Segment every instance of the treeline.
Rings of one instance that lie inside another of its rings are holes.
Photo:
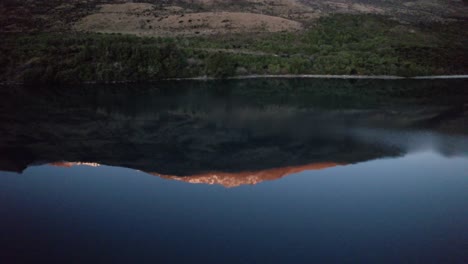
[[[7,45],[2,45],[2,54],[0,61],[0,65],[8,78],[24,82],[56,82],[63,83],[96,81],[94,82],[139,81],[175,77],[185,68],[186,60],[185,54],[172,41],[166,41],[125,36],[98,34],[83,35],[79,34],[39,34],[26,36],[14,36],[5,38]]]
[[[171,78],[179,78],[205,76],[218,77],[253,74],[349,74],[372,75],[398,75],[403,76],[449,74],[466,74],[468,70],[468,37],[463,23],[424,25],[424,27],[411,27],[382,17],[369,15],[337,15],[320,19],[316,25],[307,31],[298,33],[268,33],[253,35],[235,35],[175,38],[138,37],[129,35],[107,34],[64,33],[60,34],[44,33],[25,35],[1,35],[3,41],[0,45],[0,80],[4,82],[48,83],[109,82],[132,81],[147,81]]]
[[[446,24],[422,24],[417,26],[405,25],[385,17],[376,15],[335,15],[322,18],[310,29],[304,32],[296,33],[279,33],[275,34],[223,36],[213,41],[209,38],[191,38],[179,42],[187,48],[194,47],[203,47],[215,49],[229,49],[254,50],[276,55],[282,58],[257,58],[262,64],[254,63],[247,66],[248,71],[263,73],[265,68],[267,73],[294,73],[384,75],[414,76],[418,75],[463,74],[468,72],[468,31],[465,30],[468,22],[457,22]]]

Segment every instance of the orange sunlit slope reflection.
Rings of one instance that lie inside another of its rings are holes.
[[[309,170],[320,170],[337,166],[344,165],[336,163],[327,162],[323,163],[315,163],[306,165],[282,167],[256,171],[236,172],[212,172],[180,177],[181,176],[162,175],[155,173],[150,173],[166,179],[176,180],[194,184],[198,184],[221,185],[227,188],[237,187],[243,185],[254,185],[266,181],[270,181],[279,179],[289,175]]]
[[[168,175],[164,175],[154,172],[145,172],[151,175],[158,176],[165,179],[181,181],[194,184],[222,185],[227,188],[237,187],[244,185],[254,185],[266,181],[270,181],[279,179],[289,175],[309,170],[320,170],[342,165],[344,164],[329,162],[323,162],[321,163],[316,163],[304,165],[275,168],[255,171],[233,172],[210,172],[184,176]],[[69,168],[75,166],[88,166],[97,167],[102,165],[98,163],[86,162],[56,162],[48,164],[52,166]]]

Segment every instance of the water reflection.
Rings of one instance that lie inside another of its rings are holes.
[[[468,221],[468,126],[466,82],[362,81],[263,80],[257,81],[162,83],[145,86],[104,86],[0,89],[0,263],[344,263],[465,263],[467,259]]]
[[[466,156],[468,148],[468,121],[467,93],[463,88],[467,81],[423,82],[405,81],[289,80],[244,81],[216,82],[165,82],[144,87],[135,86],[127,87],[104,86],[70,87],[66,90],[18,88],[14,93],[3,91],[0,119],[2,136],[0,142],[0,170],[21,172],[29,166],[49,163],[62,166],[69,166],[76,162],[83,164],[100,164],[130,168],[166,178],[194,183],[219,184],[230,187],[276,179],[305,170],[325,169],[332,166],[350,164],[388,157],[395,157],[418,151],[431,150],[447,156]]]
[[[446,135],[428,131],[420,132],[416,132],[396,130],[360,128],[346,129],[346,133],[338,132],[341,136],[357,142],[352,148],[346,145],[349,149],[343,150],[351,153],[347,155],[332,148],[337,141],[328,142],[329,151],[322,155],[316,154],[321,152],[313,152],[309,154],[308,159],[324,160],[329,159],[329,162],[322,161],[308,164],[291,166],[275,167],[276,163],[272,161],[272,168],[268,168],[256,170],[242,170],[243,167],[248,167],[250,163],[239,164],[239,171],[208,171],[194,174],[174,175],[162,174],[156,171],[146,171],[146,173],[167,179],[181,181],[194,184],[198,184],[221,185],[228,188],[244,185],[254,185],[262,182],[280,179],[286,176],[306,171],[321,170],[338,166],[345,166],[354,163],[383,158],[400,156],[407,154],[425,152],[437,153],[447,157],[468,157],[468,137],[460,135]],[[97,163],[83,162],[55,162],[47,165],[60,167],[85,166],[96,167],[101,165]],[[370,152],[358,161],[354,155],[359,155],[366,151]],[[272,156],[279,155],[286,155],[278,151],[267,154]],[[327,137],[321,137],[322,140],[326,143]],[[374,151],[373,155],[371,155],[371,151]],[[316,142],[313,146],[317,146]],[[337,163],[338,159],[341,163]]]

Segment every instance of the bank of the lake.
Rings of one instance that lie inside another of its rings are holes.
[[[403,76],[381,75],[323,75],[305,74],[301,74],[293,75],[295,74],[281,75],[245,75],[235,76],[220,78],[205,76],[182,78],[169,78],[165,80],[175,81],[190,80],[198,81],[218,80],[222,79],[233,80],[256,79],[351,79],[384,80],[409,80],[413,79],[418,80],[433,80],[456,79],[468,79],[468,75],[444,75],[422,76],[405,77]]]
[[[319,19],[316,25],[304,31],[293,33],[289,32],[189,37],[140,37],[129,35],[68,32],[64,33],[46,33],[3,35],[0,47],[0,82],[35,83],[95,83],[145,82],[164,79],[195,78],[202,76],[209,78],[223,78],[253,76],[291,76],[295,77],[308,76],[343,78],[362,76],[399,76],[403,77],[453,75],[468,74],[468,38],[463,21],[443,24],[405,25],[381,16],[363,15],[335,15]]]

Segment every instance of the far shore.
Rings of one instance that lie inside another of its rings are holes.
[[[286,74],[284,75],[250,75],[234,76],[230,77],[220,78],[206,76],[183,78],[170,78],[164,80],[199,80],[203,81],[208,80],[216,80],[225,79],[229,80],[246,79],[252,79],[275,78],[289,78],[291,79],[295,78],[328,79],[375,79],[388,80],[421,79],[468,79],[468,75],[445,75],[423,76],[405,77],[401,76],[383,75],[324,75],[304,74],[300,74],[296,75],[292,74]]]
[[[445,75],[423,76],[405,77],[401,76],[383,75],[324,75],[302,74],[295,75],[293,74],[287,74],[285,75],[247,75],[226,77],[222,78],[218,77],[201,76],[197,77],[177,78],[170,78],[158,80],[149,80],[146,82],[151,83],[159,81],[186,81],[190,80],[197,81],[224,80],[233,80],[256,79],[278,78],[285,79],[303,78],[304,79],[347,79],[392,80],[414,80],[457,79],[468,79],[468,75]],[[101,84],[120,84],[137,83],[137,81],[114,81],[110,82],[106,82]],[[0,82],[0,85],[23,85],[26,83],[18,82]],[[84,82],[80,84],[98,84],[98,82]]]

